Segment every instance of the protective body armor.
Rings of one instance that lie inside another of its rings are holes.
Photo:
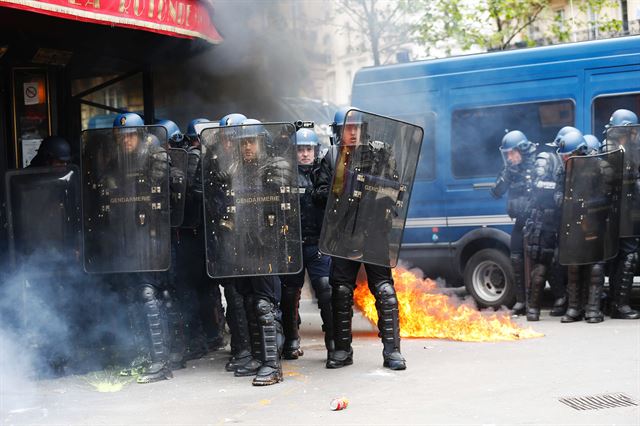
[[[510,217],[514,219],[525,219],[529,211],[529,206],[533,182],[533,176],[535,160],[535,156],[530,154],[523,154],[521,163],[515,166],[505,167],[498,177],[495,186],[492,190],[492,195],[497,198],[502,197],[508,190],[507,212]]]
[[[315,205],[312,199],[312,194],[313,184],[311,178],[312,166],[306,166],[298,165],[298,184],[300,195],[301,231],[302,232],[303,244],[317,244],[321,232],[324,210]]]

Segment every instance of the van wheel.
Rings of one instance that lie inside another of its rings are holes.
[[[472,256],[467,263],[464,270],[464,280],[465,286],[468,292],[475,300],[480,307],[487,308],[497,308],[504,305],[511,306],[515,300],[515,293],[513,271],[509,257],[501,251],[496,249],[488,248],[479,251]]]

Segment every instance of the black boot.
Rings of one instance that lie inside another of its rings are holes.
[[[626,255],[623,262],[618,266],[621,267],[620,279],[615,288],[615,296],[611,314],[611,318],[620,319],[636,319],[640,318],[640,314],[629,306],[630,292],[632,287],[635,270],[638,259],[638,254],[634,252]]]
[[[587,301],[585,308],[585,318],[587,323],[598,323],[604,321],[604,316],[601,310],[601,297],[604,284],[604,266],[601,262],[590,266],[589,270],[590,272],[590,276]]]
[[[335,349],[333,338],[334,329],[333,324],[333,316],[331,304],[331,288],[328,277],[323,277],[311,282],[315,291],[322,321],[322,329],[324,333],[324,339],[328,357]]]
[[[526,312],[526,293],[524,277],[524,262],[522,254],[511,254],[511,260],[512,268],[514,272],[514,279],[516,302],[512,308],[511,315],[524,315]]]
[[[300,347],[299,326],[299,302],[302,289],[282,286],[282,296],[280,305],[282,312],[282,322],[285,340],[284,342],[283,357],[289,360],[297,359],[304,354]]]
[[[572,265],[568,267],[567,275],[568,273],[568,279],[566,289],[568,304],[568,308],[565,314],[561,319],[561,323],[568,323],[581,321],[583,317],[582,307],[581,290],[582,283],[581,282],[580,266]]]
[[[539,321],[542,294],[546,281],[547,266],[543,264],[535,264],[531,273],[531,279],[529,293],[527,315],[527,321]]]
[[[256,306],[256,313],[258,317],[262,350],[262,364],[252,382],[253,386],[265,386],[274,384],[283,381],[283,377],[278,344],[278,322],[276,318],[276,309],[273,303],[264,299],[258,299]]]
[[[240,363],[233,375],[237,377],[251,376],[255,375],[261,366],[262,350],[260,328],[257,321],[253,296],[244,296],[244,309],[248,323],[249,336],[251,349],[251,356],[248,358],[242,358],[247,361],[244,364]]]
[[[172,378],[173,374],[169,368],[169,334],[166,314],[157,297],[156,289],[150,285],[144,285],[141,289],[144,311],[146,316],[151,346],[151,365],[146,368],[137,378],[137,383],[149,383]]]
[[[406,370],[406,362],[400,352],[400,333],[398,303],[393,283],[388,281],[383,281],[375,285],[376,306],[378,313],[378,321],[379,335],[382,339],[383,345],[383,366],[392,370]]]
[[[352,337],[353,296],[353,290],[348,284],[332,284],[332,290],[331,303],[332,307],[334,331],[333,338],[335,350],[329,353],[326,364],[326,368],[332,369],[339,368],[353,364],[353,351],[351,347]]]
[[[227,302],[226,318],[231,334],[230,344],[232,356],[225,366],[225,370],[231,372],[235,371],[241,366],[243,366],[252,360],[249,327],[245,310],[243,297],[237,291],[235,285],[231,283],[227,283],[224,287],[225,298]]]

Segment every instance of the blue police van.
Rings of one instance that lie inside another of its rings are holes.
[[[423,270],[426,276],[446,278],[448,286],[463,283],[479,305],[486,307],[511,306],[515,299],[512,270],[509,259],[509,243],[512,220],[507,216],[505,199],[495,200],[488,193],[504,163],[498,149],[505,131],[519,129],[544,150],[544,143],[552,141],[561,127],[571,125],[602,138],[604,127],[615,109],[624,108],[640,113],[640,36],[612,39],[422,61],[388,66],[365,68],[357,72],[353,80],[352,104],[356,107],[418,124],[426,130],[403,240],[401,259]]]

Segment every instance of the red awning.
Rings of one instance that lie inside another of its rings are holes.
[[[208,11],[202,1],[194,0],[0,0],[0,6],[9,7],[48,15],[62,18],[113,26],[133,28],[183,38],[200,38],[214,44],[220,43],[222,39],[211,21]]]

